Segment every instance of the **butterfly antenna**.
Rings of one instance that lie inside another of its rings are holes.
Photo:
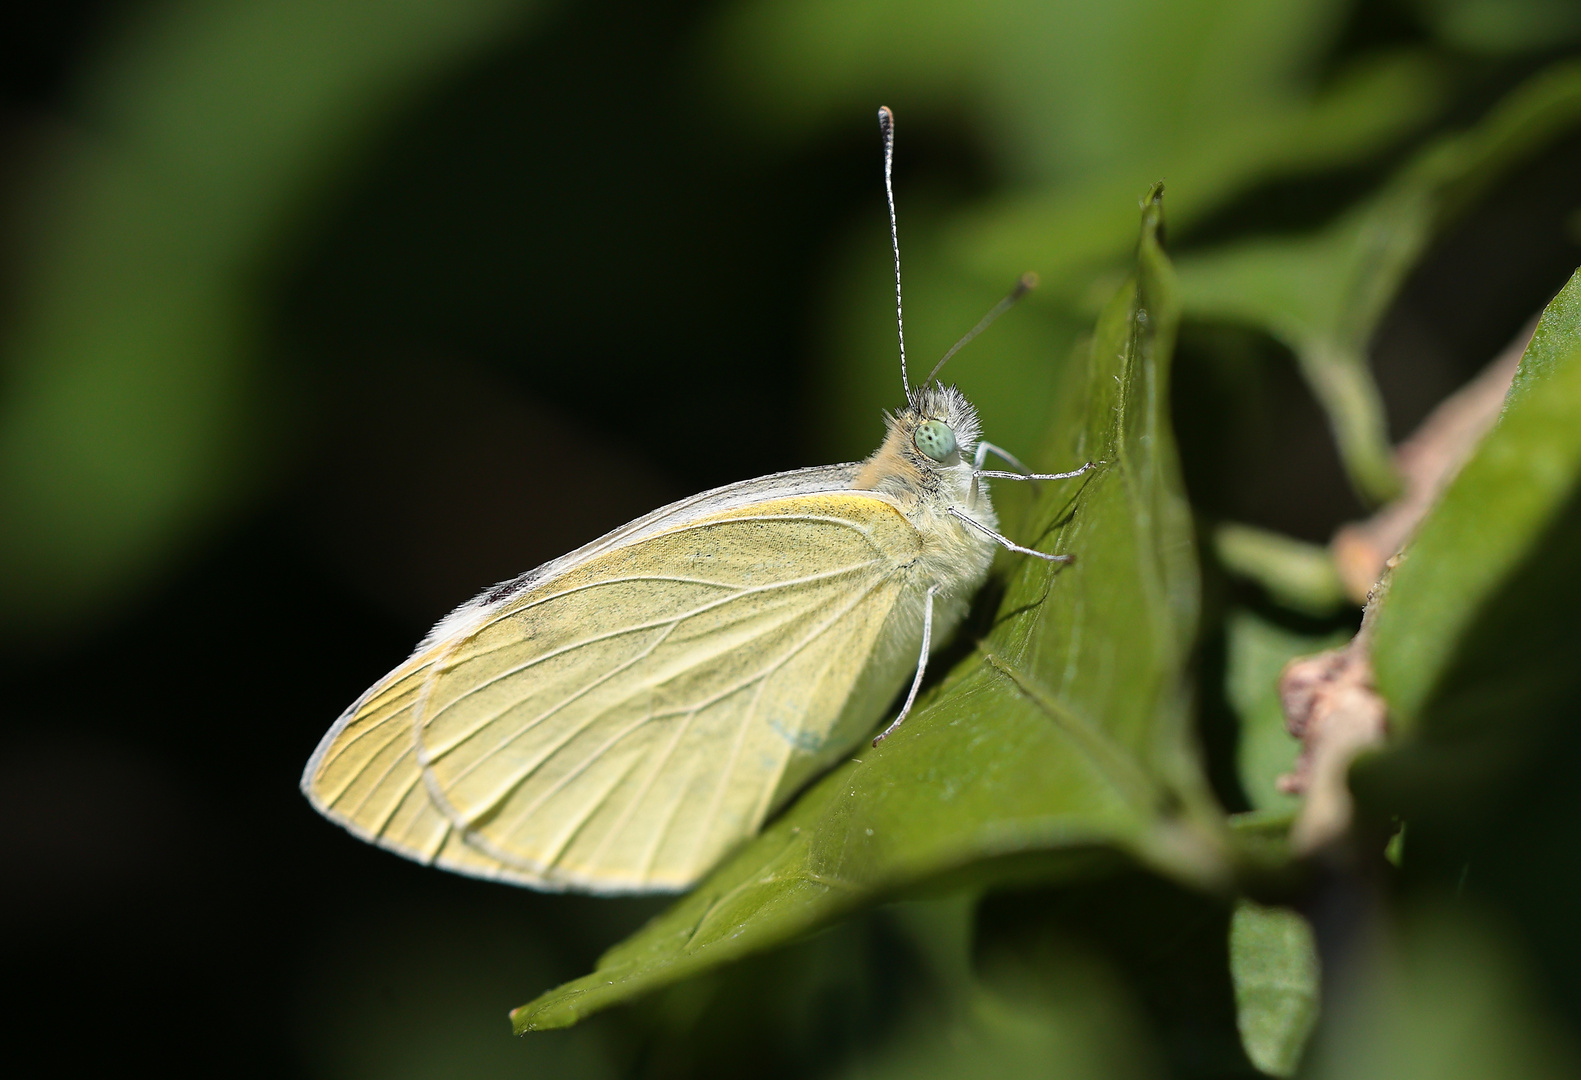
[[[909,404],[911,393],[905,355],[903,315],[897,218],[893,192],[892,175],[894,144],[894,115],[886,105],[877,110],[884,143],[884,181],[889,214],[893,255],[894,255],[897,320],[903,390]]]
[[[932,382],[939,372],[952,357],[990,325],[1029,291],[1037,286],[1039,279],[1037,273],[1029,272],[1021,276],[1012,291],[1003,298],[970,330],[947,351],[925,379],[923,385]]]

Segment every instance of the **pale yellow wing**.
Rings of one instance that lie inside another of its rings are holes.
[[[304,787],[319,809],[363,837],[413,858],[459,871],[547,888],[575,887],[608,892],[682,888],[696,881],[734,844],[755,832],[774,806],[868,731],[915,663],[923,588],[911,576],[922,544],[914,528],[889,502],[852,491],[782,498],[730,509],[658,532],[540,580],[428,646],[370,690],[329,732],[304,775]]]

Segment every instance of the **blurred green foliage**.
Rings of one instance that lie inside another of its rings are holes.
[[[1575,1075],[1578,1066],[1573,1039],[1555,1021],[1544,1002],[1532,995],[1528,973],[1486,922],[1466,912],[1414,907],[1403,912],[1401,924],[1368,943],[1365,963],[1350,994],[1333,1000],[1330,1029],[1308,1074],[1317,1078],[1375,1076],[1413,1078],[1516,1076],[1542,1080]]]
[[[1511,94],[1479,127],[1431,143],[1371,197],[1313,237],[1251,240],[1192,259],[1182,269],[1185,303],[1198,317],[1250,321],[1292,348],[1315,395],[1325,408],[1353,483],[1367,500],[1382,502],[1400,492],[1392,469],[1383,407],[1366,362],[1366,348],[1389,304],[1430,240],[1503,172],[1533,154],[1581,119],[1581,67],[1551,69]]]
[[[1332,558],[1325,547],[1300,541],[1278,532],[1227,521],[1215,527],[1212,540],[1218,561],[1229,571],[1248,580],[1261,583],[1282,606],[1317,617],[1328,615],[1348,602]]]
[[[187,817],[216,829],[185,849],[256,862],[273,885],[305,896],[301,926],[237,888],[238,923],[285,967],[292,1062],[314,1076],[727,1076],[1029,1076],[1563,1076],[1577,1071],[1581,1002],[1577,807],[1581,482],[1581,236],[1576,236],[1581,19],[1559,0],[1125,0],[1121,3],[763,0],[587,9],[492,0],[128,6],[68,80],[53,127],[8,189],[0,453],[0,635],[47,662],[14,731],[169,729]],[[1106,462],[1082,481],[995,493],[1018,541],[1080,555],[1070,568],[1007,558],[904,729],[816,783],[693,893],[671,904],[489,895],[486,886],[381,877],[315,824],[248,844],[334,709],[399,655],[368,623],[420,618],[687,488],[870,450],[899,391],[873,108],[898,112],[900,229],[913,366],[934,359],[1025,271],[1043,285],[947,370],[981,408],[989,437],[1047,468]],[[1297,763],[1277,689],[1288,660],[1345,642],[1356,628],[1322,541],[1397,489],[1391,444],[1542,309],[1501,420],[1435,506],[1392,577],[1373,641],[1389,741],[1352,770],[1360,817],[1340,849],[1297,857],[1283,839],[1302,802],[1277,784]],[[231,599],[277,546],[297,549],[312,605],[242,634],[261,605]],[[217,804],[259,737],[226,710],[256,699],[265,722],[291,733],[253,801]],[[196,637],[269,651],[232,684],[182,665]],[[217,580],[214,591],[143,635],[142,625],[194,573]],[[321,668],[346,669],[282,707],[273,693]],[[41,834],[69,835],[48,800],[28,806]],[[492,532],[505,564],[465,545]],[[220,556],[237,530],[265,539]]]
[[[291,250],[283,241],[388,116],[430,81],[521,20],[521,5],[481,0],[457,4],[331,5],[170,4],[148,18],[82,89],[83,131],[43,170],[26,210],[31,248],[6,341],[7,391],[0,428],[0,604],[13,638],[81,618],[150,573],[194,530],[253,491],[281,437],[259,413],[257,397],[274,388],[258,372],[261,324],[256,279]]]
[[[1317,1018],[1320,995],[1318,961],[1311,927],[1298,912],[1243,902],[1235,910],[1230,929],[1230,962],[1235,984],[1238,1026],[1248,1057],[1262,1072],[1275,1076],[1292,1076],[1299,1065],[1306,1041]]]

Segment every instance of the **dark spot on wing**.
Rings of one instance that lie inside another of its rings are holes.
[[[521,592],[536,579],[537,571],[530,571],[510,580],[499,584],[484,593],[480,599],[483,605],[492,605],[508,599]]]

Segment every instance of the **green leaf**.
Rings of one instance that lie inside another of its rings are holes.
[[[1398,492],[1381,401],[1367,362],[1367,347],[1381,317],[1429,243],[1491,184],[1581,120],[1581,66],[1566,64],[1542,73],[1512,93],[1476,127],[1431,144],[1373,196],[1318,233],[1293,239],[1257,238],[1181,261],[1182,296],[1189,317],[1244,322],[1264,329],[1294,350],[1303,374],[1327,414],[1347,470],[1359,493],[1377,502],[1386,501]]]
[[[40,241],[16,276],[20,299],[2,343],[8,390],[0,417],[0,606],[9,632],[31,636],[102,605],[113,591],[133,586],[252,488],[278,448],[260,407],[262,315],[254,298],[258,277],[279,259],[303,213],[406,97],[516,25],[529,8],[506,0],[407,0],[387,6],[293,0],[284,4],[160,4],[116,44],[86,91],[83,130],[32,179],[23,214]]]
[[[1247,1056],[1262,1072],[1279,1077],[1293,1076],[1316,1020],[1319,1002],[1319,973],[1314,934],[1306,919],[1293,910],[1263,906],[1244,901],[1237,906],[1231,922],[1229,946],[1231,971],[1235,987],[1238,1026]]]
[[[1547,594],[1568,592],[1575,576],[1566,569],[1574,560],[1574,504],[1581,479],[1581,323],[1581,276],[1578,272],[1544,311],[1508,395],[1503,415],[1427,517],[1391,579],[1388,597],[1379,613],[1373,648],[1378,685],[1391,706],[1391,722],[1402,735],[1412,732],[1467,659],[1466,646],[1485,644],[1473,632],[1538,551],[1547,551],[1554,561],[1540,571]],[[1570,666],[1540,640],[1535,618],[1509,658],[1534,675],[1545,660],[1559,665],[1551,676],[1563,679]]]
[[[512,1014],[518,1031],[565,1026],[603,1007],[786,940],[898,893],[1024,876],[1059,879],[1112,867],[1123,854],[1199,887],[1222,888],[1229,872],[1222,819],[1210,800],[1190,739],[1183,674],[1197,616],[1197,582],[1191,523],[1181,490],[1167,418],[1167,373],[1177,316],[1172,273],[1157,241],[1161,203],[1156,189],[1146,203],[1136,275],[1107,307],[1095,334],[1086,381],[1086,422],[1070,440],[1075,456],[1107,462],[1083,483],[1045,490],[1024,540],[1042,549],[1075,552],[1080,561],[1062,570],[1031,558],[1015,566],[992,630],[894,736],[834,770],[689,895],[602,959],[594,973],[550,992]]]
[[[1320,636],[1298,633],[1275,625],[1241,608],[1232,612],[1227,621],[1226,696],[1238,719],[1237,767],[1242,788],[1256,811],[1291,810],[1299,804],[1298,798],[1278,791],[1277,778],[1293,770],[1300,745],[1287,731],[1277,682],[1289,660],[1343,645],[1349,636],[1342,632]]]

